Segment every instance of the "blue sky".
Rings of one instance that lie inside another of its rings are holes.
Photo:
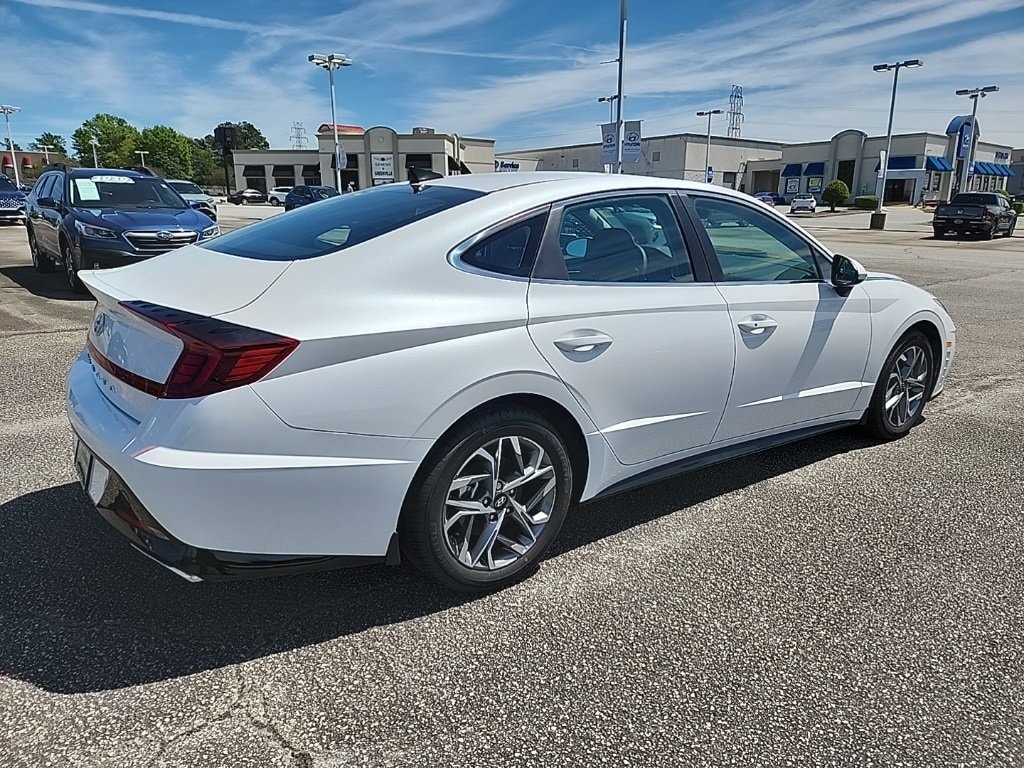
[[[292,121],[303,122],[309,134],[330,116],[326,74],[305,61],[310,52],[348,52],[356,64],[338,75],[339,122],[368,126],[383,124],[404,132],[419,124],[441,131],[496,138],[500,150],[594,141],[608,110],[595,99],[615,92],[615,65],[599,63],[616,56],[619,0],[316,0],[250,0],[227,3],[155,0],[0,0],[0,20],[8,75],[0,86],[0,101],[22,107],[12,122],[15,140],[24,145],[45,129],[68,136],[83,120],[100,111],[122,115],[138,125],[168,124],[191,135],[204,135],[222,120],[249,120],[263,130],[274,147],[286,148]],[[705,130],[695,110],[727,106],[731,83],[745,86],[744,136],[788,141],[826,139],[846,127],[884,134],[892,75],[873,73],[872,64],[919,56],[926,67],[901,73],[895,130],[942,132],[951,117],[971,105],[953,90],[997,83],[1002,90],[982,102],[978,119],[985,139],[1024,147],[1024,0],[799,0],[719,0],[631,0],[625,74],[626,118],[644,120],[644,134]],[[714,130],[725,133],[724,118]]]

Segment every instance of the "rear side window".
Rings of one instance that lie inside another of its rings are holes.
[[[38,181],[33,190],[36,199],[47,197],[49,194],[49,187],[51,186],[55,176],[51,174],[52,175],[47,175]]]
[[[481,196],[485,193],[455,187],[424,185],[418,191],[410,184],[391,184],[355,193],[334,197],[246,227],[209,241],[201,246],[211,250],[248,258],[277,261],[291,261],[313,258],[351,247]]]
[[[463,253],[460,258],[464,263],[486,271],[513,276],[528,277],[531,271],[546,219],[546,214],[542,214],[512,226],[486,238]]]

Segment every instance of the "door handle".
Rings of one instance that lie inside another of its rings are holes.
[[[774,319],[767,315],[763,314],[753,314],[736,323],[742,332],[752,335],[763,335],[770,329],[776,328],[778,324]]]
[[[564,351],[585,353],[593,351],[598,347],[610,345],[613,341],[611,337],[598,331],[584,330],[571,333],[553,340],[554,345]]]

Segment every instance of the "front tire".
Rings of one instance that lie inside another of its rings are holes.
[[[507,407],[470,418],[450,433],[430,453],[411,488],[399,522],[401,550],[420,571],[443,586],[460,592],[482,592],[504,588],[531,574],[556,537],[569,508],[573,487],[572,466],[563,440],[551,423],[527,409]]]
[[[272,197],[269,200],[271,206],[276,207],[282,204],[280,202],[277,198]]]
[[[892,350],[883,365],[865,418],[864,427],[868,434],[880,440],[894,440],[904,436],[922,420],[924,407],[930,395],[933,378],[933,355],[931,345],[927,337],[921,331],[913,331],[901,339]]]
[[[86,286],[82,282],[78,276],[79,269],[75,262],[73,254],[66,242],[62,241],[61,246],[62,259],[64,263],[70,289],[75,293],[79,294],[83,294],[87,292]]]

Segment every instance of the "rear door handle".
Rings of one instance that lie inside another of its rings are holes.
[[[583,353],[590,352],[601,346],[608,346],[614,341],[611,337],[601,332],[589,330],[581,330],[572,332],[553,341],[554,345],[565,352],[579,352]]]
[[[742,332],[752,335],[763,335],[770,329],[776,328],[778,324],[774,319],[767,315],[763,314],[753,314],[736,323]]]

